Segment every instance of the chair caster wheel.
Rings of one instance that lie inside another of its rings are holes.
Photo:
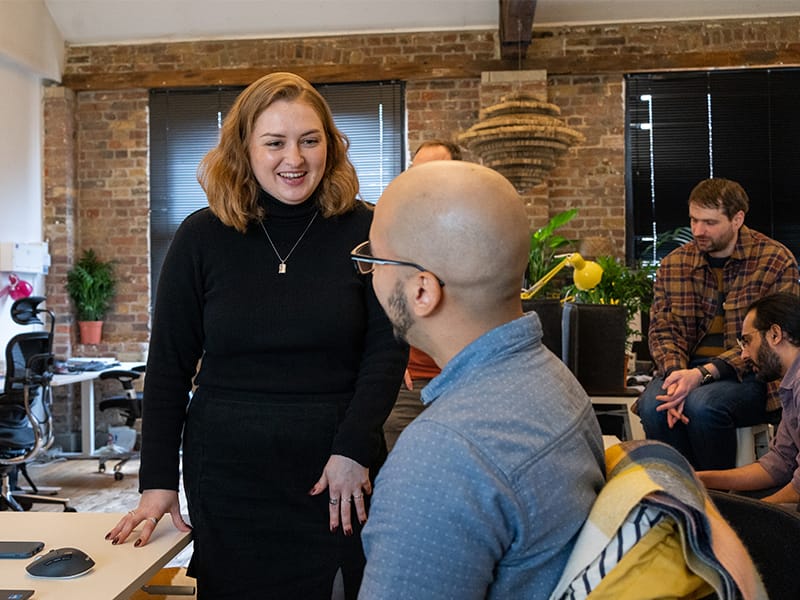
[[[114,475],[114,479],[117,481],[119,481],[123,479],[124,478],[124,474],[120,472],[115,472]]]
[[[74,513],[78,512],[76,511],[78,510],[73,507],[65,506],[63,512]]]

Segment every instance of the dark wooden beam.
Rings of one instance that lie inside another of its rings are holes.
[[[536,4],[537,0],[499,0],[499,31],[501,59],[524,60],[532,40],[532,31]]]
[[[537,57],[519,61],[511,59],[465,61],[459,56],[432,61],[399,62],[388,64],[328,65],[295,66],[282,65],[264,65],[260,67],[205,70],[137,71],[120,73],[66,74],[60,84],[76,91],[134,89],[139,88],[152,89],[172,87],[198,87],[247,85],[268,72],[290,70],[314,83],[334,83],[385,80],[421,81],[428,80],[478,78],[486,71],[531,70],[546,70],[549,76],[584,76],[647,72],[712,69],[800,66],[800,46],[775,50],[751,50],[683,53],[677,54],[645,54],[563,57]]]

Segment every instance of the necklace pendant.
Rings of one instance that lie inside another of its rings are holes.
[[[286,272],[286,264],[282,262],[279,265],[278,270],[278,274],[285,274]]]

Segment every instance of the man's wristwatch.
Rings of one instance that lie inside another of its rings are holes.
[[[700,385],[705,385],[714,381],[716,381],[712,373],[707,369],[701,365],[700,366],[694,367],[701,372],[702,376],[701,380]]]

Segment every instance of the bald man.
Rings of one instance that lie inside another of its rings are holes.
[[[396,335],[431,355],[443,370],[421,393],[427,409],[404,430],[377,479],[371,510],[363,535],[367,564],[359,598],[439,598],[547,598],[556,585],[580,529],[604,481],[603,441],[589,398],[565,365],[542,344],[542,328],[536,313],[522,314],[519,276],[526,266],[529,240],[528,219],[521,200],[511,184],[497,172],[475,164],[456,161],[435,161],[407,170],[387,187],[376,207],[368,244],[354,249],[353,257],[362,272],[373,272],[373,286],[394,327]]]

